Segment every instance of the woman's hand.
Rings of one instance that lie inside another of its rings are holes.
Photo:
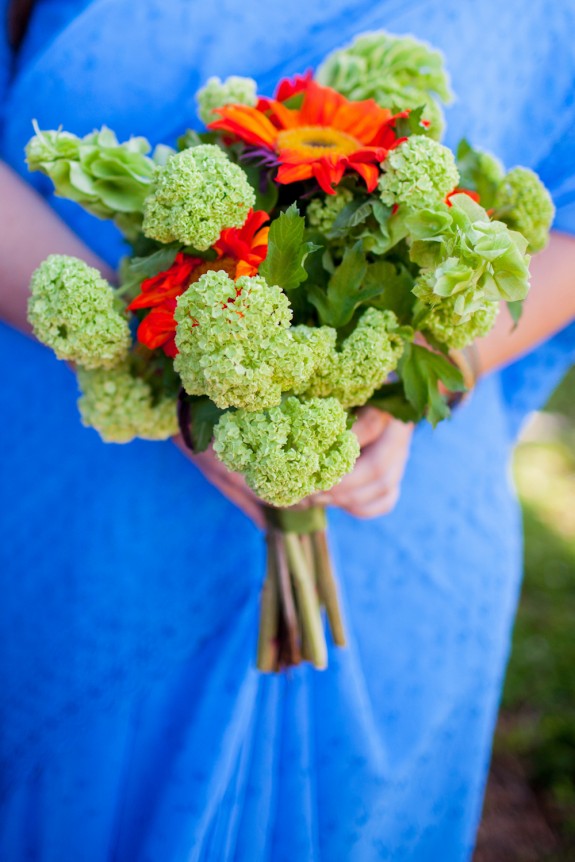
[[[413,428],[376,409],[367,407],[361,409],[353,430],[358,437],[362,452],[352,472],[330,491],[315,495],[301,502],[302,506],[318,504],[337,506],[360,518],[370,518],[390,512],[398,500],[401,482],[407,460]],[[215,454],[211,445],[204,453],[193,455],[180,436],[173,439],[181,450],[215,487],[260,527],[266,526],[262,503],[248,486],[243,476],[228,470]]]
[[[371,518],[389,513],[395,506],[399,498],[401,483],[409,454],[413,425],[404,423],[373,407],[363,407],[358,412],[358,418],[352,429],[358,437],[362,452],[351,473],[330,491],[313,496],[311,501],[324,505],[335,505],[359,518]]]

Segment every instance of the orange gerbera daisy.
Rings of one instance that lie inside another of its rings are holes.
[[[223,230],[214,247],[220,258],[230,258],[237,261],[235,275],[236,279],[243,275],[252,276],[256,274],[260,265],[267,255],[269,227],[262,227],[269,219],[269,215],[264,211],[256,211],[250,210],[247,218],[242,228],[231,228]]]
[[[388,109],[381,108],[374,100],[350,101],[332,89],[300,77],[290,88],[283,82],[277,90],[291,96],[295,92],[303,94],[301,105],[298,109],[289,108],[278,99],[261,99],[256,107],[232,104],[216,109],[221,118],[209,124],[210,129],[231,133],[246,143],[275,154],[279,168],[276,178],[278,183],[283,184],[314,178],[328,195],[334,193],[333,186],[338,184],[347,170],[353,170],[363,178],[370,193],[376,186],[380,171],[379,165],[390,150],[403,140],[396,137],[394,125],[397,118],[407,116],[408,112],[392,115]]]
[[[140,322],[137,332],[137,340],[152,350],[161,347],[168,356],[175,357],[177,353],[175,341],[176,325],[174,315],[177,299],[186,289],[206,272],[212,270],[225,270],[232,277],[236,279],[243,275],[256,275],[259,266],[266,256],[269,227],[261,227],[270,217],[263,211],[250,211],[242,229],[231,228],[223,230],[214,248],[218,255],[218,261],[208,261],[179,252],[169,269],[143,281],[138,295],[128,306],[128,310],[152,309]]]

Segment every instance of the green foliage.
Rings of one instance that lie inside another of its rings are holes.
[[[76,202],[89,212],[102,219],[113,219],[129,240],[134,239],[140,231],[144,201],[149,192],[155,168],[155,161],[146,155],[150,150],[149,142],[143,137],[134,137],[123,143],[119,143],[114,133],[105,127],[81,138],[65,131],[42,131],[34,124],[36,133],[26,145],[26,161],[30,171],[40,171],[48,176],[53,182],[56,195]]]
[[[392,311],[401,323],[408,324],[412,322],[413,309],[415,300],[412,290],[414,283],[414,278],[406,267],[400,263],[395,263],[390,260],[377,260],[376,262],[368,264],[364,281],[364,287],[366,291],[374,293],[368,304],[379,309]],[[375,293],[376,286],[380,287],[379,293]]]
[[[256,411],[280,404],[282,393],[303,385],[312,375],[318,358],[308,345],[295,338],[290,328],[291,310],[288,298],[277,285],[269,285],[263,277],[242,277],[234,283],[223,271],[210,271],[205,274],[179,298],[175,314],[177,324],[176,341],[179,352],[174,363],[186,391],[192,395],[208,395],[219,408],[238,407]]]
[[[240,104],[254,106],[257,102],[257,85],[255,80],[245,77],[231,76],[223,81],[218,77],[210,77],[205,85],[197,92],[196,97],[198,105],[198,114],[200,118],[206,125],[218,119],[213,110],[228,104]]]
[[[242,226],[255,200],[255,195],[243,170],[231,162],[223,150],[216,146],[206,144],[186,149],[170,157],[165,166],[157,166],[154,176],[154,185],[144,204],[143,232],[149,237],[164,243],[178,242],[195,248],[201,251],[206,250],[216,242],[224,228]]]
[[[453,155],[448,148],[430,138],[417,134],[412,136],[389,153],[382,166],[384,172],[379,180],[379,189],[381,200],[390,207],[395,204],[404,205],[412,209],[429,209],[437,202],[441,202],[458,185],[459,176]]]
[[[400,117],[396,119],[394,126],[396,135],[401,138],[413,135],[424,135],[426,130],[422,123],[423,116],[425,111],[425,104],[416,108],[410,110],[407,117]]]
[[[295,290],[301,283],[307,279],[307,274],[304,264],[309,254],[320,247],[304,239],[305,229],[305,219],[300,215],[295,203],[271,223],[268,239],[268,250],[266,258],[259,268],[259,272],[269,283],[278,285],[288,292]]]
[[[138,294],[141,283],[146,279],[151,278],[168,269],[173,263],[180,248],[179,243],[166,246],[163,246],[147,256],[141,257],[125,257],[120,264],[120,287],[118,292],[125,299],[131,300]]]
[[[412,239],[410,250],[411,260],[422,268],[414,289],[415,295],[431,306],[437,303],[437,297],[454,297],[453,310],[464,321],[473,313],[485,307],[487,301],[515,301],[525,299],[529,283],[527,243],[521,234],[509,230],[503,222],[491,220],[483,208],[466,195],[458,194],[451,198],[451,207],[439,203],[432,209],[422,209],[409,216],[407,222]]]
[[[186,396],[189,407],[189,421],[188,432],[192,442],[194,453],[200,453],[206,450],[209,446],[213,438],[215,427],[222,415],[224,411],[217,407],[209,398],[204,396],[198,397]]]
[[[85,426],[95,428],[105,442],[126,443],[137,437],[150,440],[164,440],[176,434],[178,429],[175,397],[165,397],[155,400],[151,387],[147,382],[136,374],[134,364],[127,360],[114,368],[89,370],[79,367],[78,380],[82,394],[78,402],[82,422]]]
[[[31,282],[31,294],[28,304],[28,318],[39,341],[52,348],[59,359],[80,363],[87,368],[111,367],[121,361],[126,355],[131,342],[130,332],[122,304],[116,297],[112,288],[97,270],[76,258],[60,255],[51,255],[34,271]]]
[[[442,355],[415,344],[406,344],[399,368],[407,399],[416,411],[418,420],[425,416],[434,427],[439,421],[448,417],[450,412],[444,397],[439,392],[438,385],[441,381],[450,392],[465,391],[462,374],[451,362]]]
[[[530,252],[537,252],[544,248],[547,243],[550,229],[555,213],[555,209],[549,193],[536,174],[529,169],[518,166],[505,175],[499,187],[495,202],[495,217],[501,219],[512,229],[520,232],[526,238]]]
[[[382,286],[373,282],[367,289],[362,286],[367,270],[367,260],[360,241],[351,248],[346,249],[342,262],[335,270],[328,283],[326,292],[316,287],[311,287],[308,294],[310,302],[316,307],[321,323],[337,328],[345,326],[351,319],[356,308],[381,292]]]
[[[367,404],[385,412],[404,422],[417,422],[420,418],[419,413],[408,400],[405,394],[403,381],[399,380],[394,382],[385,384],[374,392],[373,396],[368,400]]]
[[[274,506],[291,506],[313,493],[329,489],[351,470],[359,454],[359,445],[356,436],[347,429],[347,413],[335,398],[316,398],[302,401],[292,395],[283,399],[281,404],[264,412],[248,412],[244,410],[225,413],[216,426],[214,448],[218,456],[230,470],[242,472],[250,486],[260,498]]]
[[[256,165],[250,164],[243,162],[242,167],[250,184],[254,190],[255,198],[254,210],[263,210],[269,213],[274,209],[278,201],[279,193],[278,186],[273,179],[273,171],[264,169]]]
[[[504,174],[504,169],[500,162],[491,154],[474,149],[466,139],[462,139],[458,145],[456,158],[460,177],[460,184],[462,188],[477,192],[479,196],[481,205],[486,209],[490,209],[494,206],[498,189]]]

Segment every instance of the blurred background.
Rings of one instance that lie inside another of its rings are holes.
[[[514,457],[514,478],[522,502],[525,532],[525,577],[501,708],[482,821],[474,862],[573,862],[575,858],[575,367],[560,385],[543,411],[534,415],[523,433]]]

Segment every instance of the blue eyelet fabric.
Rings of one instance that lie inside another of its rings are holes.
[[[466,862],[473,846],[521,574],[521,523],[509,472],[509,454],[522,421],[547,395],[575,357],[575,327],[571,326],[501,373],[484,378],[469,401],[435,431],[424,423],[416,429],[399,505],[389,516],[361,522],[336,509],[330,513],[330,534],[350,640],[347,650],[330,647],[329,668],[323,674],[303,666],[280,676],[262,676],[254,669],[259,593],[264,573],[263,536],[168,443],[104,444],[78,421],[74,376],[45,349],[4,326],[0,331],[0,452],[1,685],[0,858],[9,862],[343,862]],[[194,92],[209,75],[252,75],[267,94],[280,76],[306,70],[358,32],[380,28],[425,39],[444,51],[458,99],[447,111],[449,145],[462,136],[504,160],[538,169],[555,197],[558,230],[575,232],[575,57],[572,46],[575,10],[570,0],[463,4],[454,0],[258,3],[251,0],[142,0],[39,0],[18,57],[0,42],[1,143],[2,157],[39,191],[88,244],[113,264],[124,251],[116,229],[53,197],[44,178],[26,173],[22,152],[35,117],[43,129],[61,126],[82,135],[106,123],[123,139],[133,133],[168,143],[195,121]]]

